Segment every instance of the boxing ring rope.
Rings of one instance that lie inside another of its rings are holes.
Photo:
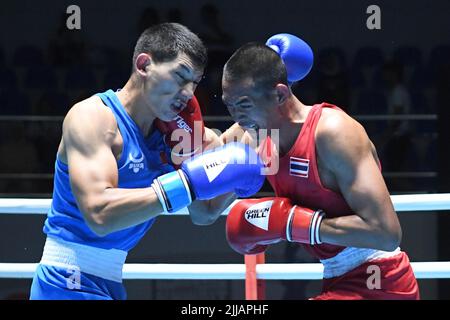
[[[429,211],[450,210],[450,193],[439,193],[435,194],[423,194],[401,195],[392,195],[391,199],[393,203],[395,211],[399,212],[410,211]],[[13,198],[9,199],[5,198],[0,200],[0,214],[46,214],[51,204],[51,199],[39,199]],[[165,215],[189,215],[187,208],[173,213],[165,213]],[[237,200],[221,214],[223,215],[227,215],[230,209],[238,200]]]
[[[363,121],[395,120],[420,120],[431,121],[439,119],[437,114],[400,114],[396,115],[390,114],[380,114],[376,115],[366,114],[361,114],[359,115],[352,115],[355,119]],[[65,118],[62,116],[48,116],[26,115],[0,115],[0,121],[15,121],[46,122],[62,122]],[[231,116],[203,116],[204,121],[217,122],[234,121]]]
[[[123,278],[130,280],[144,279],[149,280],[246,280],[246,264],[139,264],[125,264],[123,271]],[[323,266],[319,263],[274,263],[270,264],[256,264],[256,271],[257,279],[262,280],[318,280],[322,279],[323,271]],[[439,279],[450,278],[450,262],[411,262],[415,275],[419,279]],[[0,278],[10,278],[31,279],[37,266],[37,263],[0,263]]]
[[[125,264],[123,270],[123,279],[136,279],[195,280],[246,280],[246,287],[252,283],[249,279],[249,273],[253,273],[252,291],[258,290],[256,280],[315,280],[322,279],[323,267],[321,263],[310,263],[268,264],[260,263],[252,257],[258,256],[246,256],[246,264]],[[436,194],[392,195],[391,199],[397,212],[431,211],[450,210],[450,193]],[[51,199],[28,199],[14,198],[12,199],[0,199],[0,214],[46,214],[51,204]],[[411,262],[415,274],[418,279],[429,279],[450,278],[450,262]],[[32,278],[36,267],[38,263],[0,263],[0,278]],[[246,299],[257,299],[259,294],[246,290]],[[184,209],[167,215],[189,215],[188,210]],[[227,215],[234,203],[221,214]]]

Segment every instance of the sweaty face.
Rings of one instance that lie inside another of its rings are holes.
[[[197,86],[202,77],[203,71],[194,65],[187,55],[183,54],[179,54],[177,58],[168,62],[157,63],[151,62],[146,69],[147,73],[144,85],[146,99],[155,116],[164,121],[169,121],[174,119],[178,113],[182,111],[186,106],[188,102],[192,97]]]
[[[252,129],[256,130],[261,129],[271,129],[271,119],[276,107],[276,95],[275,91],[270,91],[258,89],[251,80],[234,81],[223,77],[222,82],[222,88],[223,92],[222,99],[224,103],[227,107],[234,121],[236,122],[245,129]]]

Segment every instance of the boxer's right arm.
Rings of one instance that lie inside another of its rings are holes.
[[[100,236],[142,223],[162,213],[163,209],[155,193],[149,184],[149,188],[126,189],[118,188],[118,171],[115,157],[112,151],[113,142],[116,137],[118,130],[114,115],[94,97],[74,106],[64,120],[63,131],[64,156],[68,164],[71,187],[79,208],[83,215],[86,222],[93,232]]]
[[[262,172],[264,167],[262,162],[256,152],[249,146],[241,143],[233,142],[207,151],[191,158],[182,163],[181,169],[161,176],[155,179],[152,186],[166,212],[173,212],[178,210],[191,204],[193,200],[209,200],[230,192],[233,192],[242,197],[247,197],[256,193],[261,188],[265,178]]]
[[[281,197],[268,197],[257,199],[245,199],[238,202],[231,208],[226,221],[226,236],[229,244],[236,251],[242,254],[256,254],[265,251],[267,245],[273,244],[283,240],[314,245],[321,243],[319,232],[320,225],[324,214],[321,210],[313,210],[297,205],[293,205],[290,199]]]

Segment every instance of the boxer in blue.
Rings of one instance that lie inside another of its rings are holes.
[[[127,254],[150,228],[158,215],[187,207],[193,224],[204,225],[212,224],[237,196],[249,196],[257,192],[265,180],[261,173],[262,165],[256,153],[248,146],[238,143],[223,145],[215,133],[199,124],[202,138],[200,147],[193,147],[191,151],[196,153],[193,158],[181,155],[183,163],[175,163],[167,138],[175,127],[195,128],[194,121],[201,121],[200,110],[194,96],[195,89],[202,76],[206,63],[206,49],[198,37],[181,24],[165,23],[148,28],[139,38],[134,51],[132,74],[123,89],[115,92],[111,90],[93,96],[74,105],[64,119],[62,137],[57,153],[55,168],[53,199],[44,227],[47,237],[41,261],[36,271],[31,288],[30,299],[126,299],[126,293],[122,284],[122,270]]]

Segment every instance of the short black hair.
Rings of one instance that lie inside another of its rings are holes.
[[[239,48],[230,58],[225,65],[224,70],[224,76],[228,81],[249,79],[253,80],[256,86],[261,86],[268,89],[274,88],[276,84],[280,83],[288,85],[287,74],[286,68],[281,58],[275,51],[264,44],[256,42],[250,42]]]
[[[145,53],[151,54],[152,58],[156,63],[160,63],[170,61],[176,58],[179,53],[184,53],[191,59],[195,66],[202,68],[205,68],[207,61],[207,50],[200,38],[186,27],[178,23],[161,23],[147,28],[140,36],[134,49],[133,58],[133,66],[138,54]]]

